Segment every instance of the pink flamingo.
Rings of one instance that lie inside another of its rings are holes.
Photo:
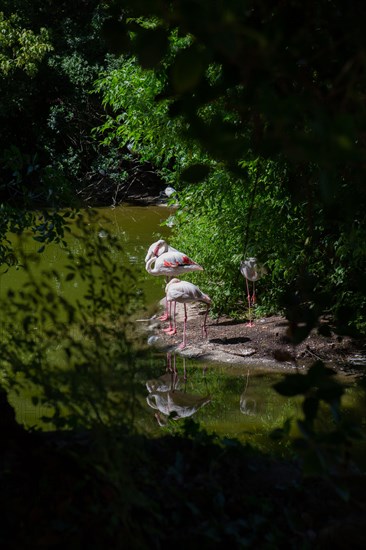
[[[151,245],[149,248],[145,258],[145,265],[151,258],[155,257],[159,257],[162,254],[166,252],[177,252],[179,251],[167,244],[165,240],[161,239]]]
[[[156,276],[166,276],[166,283],[173,277],[186,272],[197,271],[202,271],[204,268],[192,260],[185,254],[169,246],[165,241],[161,239],[152,245],[149,249],[147,256],[146,269],[149,274]],[[160,317],[160,320],[166,320],[169,318],[168,309],[168,305],[166,302],[166,309],[164,315]]]
[[[179,251],[167,244],[166,240],[160,239],[149,246],[145,259],[145,264],[152,258],[156,258],[166,252],[177,252]],[[168,319],[169,317],[167,305],[166,306],[166,311],[159,319],[164,321]],[[170,281],[170,276],[165,278],[166,283]]]
[[[254,306],[256,302],[255,283],[258,279],[262,277],[266,272],[265,268],[258,265],[257,260],[254,256],[241,262],[240,267],[240,272],[244,277],[246,281],[247,292],[247,296],[249,312],[249,323],[247,323],[247,326],[253,326],[254,324],[251,317],[251,306]],[[248,281],[251,281],[253,284],[252,291],[252,295],[250,295],[249,285]]]
[[[184,317],[183,340],[179,347],[181,349],[185,349],[187,342],[186,334],[187,314],[186,303],[195,302],[203,302],[207,304],[207,306],[202,327],[202,333],[207,339],[207,329],[206,325],[208,313],[211,303],[211,298],[205,294],[194,284],[186,281],[182,281],[174,277],[166,286],[166,301],[174,304],[173,323],[171,319],[168,329],[164,330],[170,335],[174,335],[177,331],[176,326],[176,303],[179,302],[184,304]]]

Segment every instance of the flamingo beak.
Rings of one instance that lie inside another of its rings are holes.
[[[156,246],[154,250],[153,251],[154,256],[158,257],[158,254],[160,246]]]

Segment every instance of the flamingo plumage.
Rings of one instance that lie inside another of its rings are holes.
[[[206,325],[208,313],[212,301],[209,296],[201,291],[199,287],[187,281],[182,281],[174,277],[166,286],[166,299],[167,303],[174,303],[173,321],[171,320],[168,329],[165,330],[168,334],[173,335],[177,333],[176,324],[176,302],[183,303],[184,307],[184,315],[183,340],[179,347],[181,349],[185,349],[187,342],[186,332],[187,320],[187,311],[186,304],[194,302],[203,302],[207,304],[207,306],[202,327],[202,332],[205,337],[207,337],[207,329]]]
[[[241,262],[240,267],[240,271],[246,280],[247,296],[249,312],[249,322],[246,326],[253,326],[251,315],[251,307],[255,305],[256,301],[255,282],[263,276],[266,272],[265,268],[259,265],[255,257],[251,257]],[[250,294],[249,281],[253,282],[252,287],[252,294]]]
[[[150,256],[146,263],[146,269],[149,274],[156,276],[165,276],[166,284],[171,278],[183,273],[195,271],[202,271],[203,267],[196,263],[185,254],[168,245],[165,241],[162,239],[153,244],[156,246],[150,251],[153,246],[152,244],[146,257]],[[166,302],[166,309],[164,315],[159,318],[166,321],[169,317],[168,310],[168,305]]]
[[[159,240],[153,243],[149,248],[145,258],[145,265],[151,258],[156,257],[158,257],[164,253],[167,252],[178,252],[178,250],[170,246],[165,240],[161,239],[159,239]]]

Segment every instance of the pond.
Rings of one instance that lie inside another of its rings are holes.
[[[136,423],[152,435],[158,435],[165,429],[173,429],[168,419],[169,412],[178,426],[180,418],[194,417],[209,432],[251,443],[265,451],[281,450],[281,443],[270,440],[268,436],[273,429],[281,427],[287,418],[301,416],[299,400],[285,398],[276,393],[271,386],[283,377],[283,371],[275,364],[265,369],[261,364],[237,365],[204,363],[173,354],[150,350],[150,364],[145,380],[138,380],[142,391],[141,414]],[[163,296],[163,278],[149,276],[143,268],[144,257],[150,244],[161,237],[169,239],[170,227],[161,224],[173,213],[170,208],[159,206],[140,207],[136,206],[122,206],[113,209],[99,208],[100,221],[90,230],[102,236],[106,230],[117,236],[124,248],[131,268],[137,272],[136,292],[144,292],[148,309],[152,310]],[[16,410],[17,420],[27,427],[43,427],[42,417],[50,412],[49,408],[36,404],[31,394],[10,392],[9,400]],[[351,383],[342,402],[347,416],[365,418],[366,412],[363,391]],[[65,261],[64,252],[59,245],[50,245],[42,255],[39,272],[43,266],[53,266],[62,271]],[[0,277],[0,293],[4,296],[9,289],[21,288],[24,283],[24,273],[11,269]],[[34,241],[27,240],[27,252],[34,255],[40,245]],[[70,240],[69,247],[78,247],[78,241]],[[72,287],[71,292],[79,293],[81,289]]]

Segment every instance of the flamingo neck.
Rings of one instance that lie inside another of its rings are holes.
[[[146,264],[146,269],[148,273],[152,273],[153,272],[153,268],[152,270],[151,265],[156,261],[156,257],[154,256],[148,260]]]
[[[167,243],[163,242],[159,244],[154,248],[153,254],[157,257],[166,252],[167,252],[168,248]],[[160,249],[162,249],[162,252],[160,252]]]

